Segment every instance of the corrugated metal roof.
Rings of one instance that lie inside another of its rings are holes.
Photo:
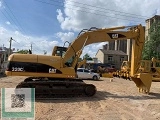
[[[108,50],[100,49],[104,54],[115,55],[122,55],[127,56],[127,54],[122,51],[114,50]]]

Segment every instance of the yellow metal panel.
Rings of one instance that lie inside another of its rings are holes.
[[[14,54],[10,55],[8,60],[11,61],[18,61],[16,60],[23,62],[32,62],[36,63],[37,61],[37,55],[33,54]]]
[[[62,66],[61,61],[62,60],[60,56],[49,56],[39,55],[37,56],[38,60],[37,62],[40,63],[52,66],[55,68],[59,69],[61,66],[62,68],[61,64]]]

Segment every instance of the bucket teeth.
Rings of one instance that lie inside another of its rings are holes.
[[[144,87],[139,87],[138,89],[140,93],[150,94],[149,93],[149,89],[147,87],[143,86]]]

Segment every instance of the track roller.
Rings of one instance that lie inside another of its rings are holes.
[[[87,85],[85,88],[85,94],[88,96],[93,96],[96,92],[96,87],[95,86],[90,84],[91,85]]]

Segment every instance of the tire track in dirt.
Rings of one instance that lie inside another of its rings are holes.
[[[156,101],[151,101],[151,103],[147,106],[146,107],[147,110],[151,112],[149,113],[155,118],[158,120],[160,120],[160,108],[159,110],[160,106],[160,101],[154,102]]]
[[[137,104],[136,106],[132,104],[127,104],[126,101],[123,103],[123,99],[122,101],[119,101],[115,102],[117,101],[112,101],[112,107],[115,107],[119,112],[122,116],[122,119],[126,119],[141,120],[154,120],[157,119],[153,116],[152,115],[150,111],[146,109],[146,106],[144,106],[141,104]]]
[[[36,120],[91,120],[144,120],[160,120],[160,98],[159,87],[160,89],[160,84],[158,83],[153,83],[151,91],[155,93],[153,97],[148,96],[140,94],[137,91],[134,84],[130,81],[128,81],[117,79],[113,80],[113,82],[109,82],[108,78],[103,80],[105,81],[85,81],[92,84],[93,83],[97,88],[97,93],[94,97],[88,98],[77,98],[62,100],[48,100],[36,101],[35,106]],[[15,87],[17,84],[25,79],[24,77],[6,77],[0,79],[1,85],[0,83],[1,88],[4,87]]]
[[[102,109],[106,109],[105,107],[114,109],[115,107],[114,111],[117,111],[118,111],[121,116],[119,116],[123,119],[139,119],[141,120],[145,118],[149,120],[151,120],[156,118],[158,117],[153,117],[150,112],[151,111],[146,111],[148,104],[145,104],[145,107],[144,105],[140,100],[140,102],[136,104],[132,104],[132,101],[138,101],[136,100],[131,100],[135,98],[135,99],[142,98],[139,96],[134,96],[134,95],[131,97],[125,97],[125,94],[123,94],[123,98],[116,96],[118,97],[113,97],[115,96],[117,92],[116,91],[114,96],[113,93],[111,96],[109,93],[107,98],[106,96],[106,101],[107,99],[108,103],[102,101],[100,102],[101,106]],[[98,95],[98,97],[102,97],[102,98],[107,95],[103,93],[102,93]],[[113,110],[111,110],[112,111],[113,113]]]

